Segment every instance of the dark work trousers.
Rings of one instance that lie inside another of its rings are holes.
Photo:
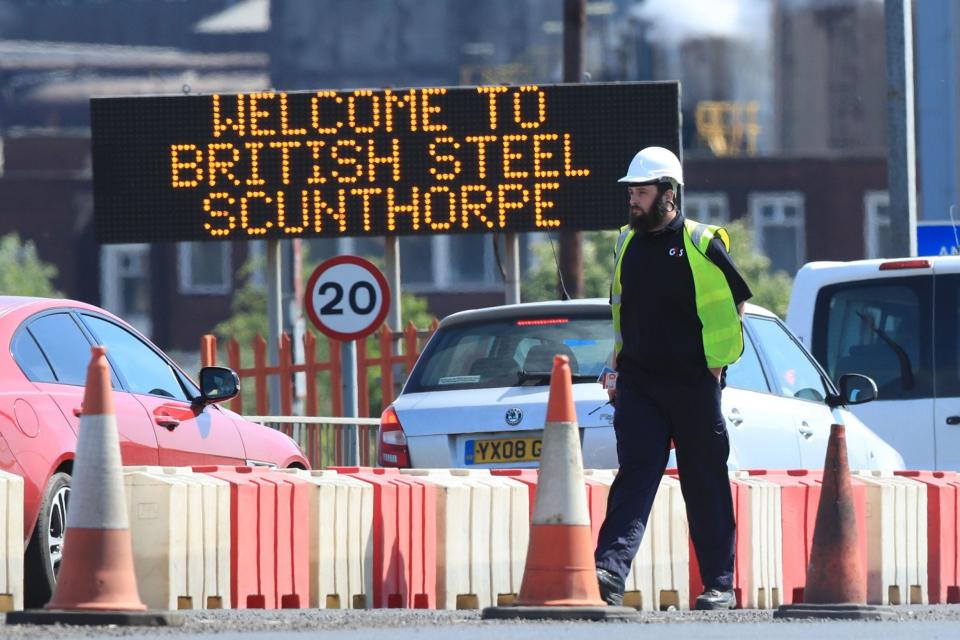
[[[720,405],[720,384],[705,370],[703,378],[685,385],[637,378],[623,373],[618,377],[614,423],[620,467],[609,493],[606,517],[601,528],[595,556],[597,566],[625,579],[639,547],[669,454],[670,437],[675,443],[680,485],[685,502],[690,531],[705,589],[732,589],[734,559],[735,525],[727,465],[729,442]]]

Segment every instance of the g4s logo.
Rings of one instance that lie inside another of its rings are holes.
[[[672,257],[682,257],[684,254],[684,249],[675,247],[670,249],[668,253]]]

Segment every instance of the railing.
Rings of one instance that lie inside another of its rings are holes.
[[[275,376],[279,379],[279,414],[291,417],[298,399],[303,400],[299,411],[310,417],[326,411],[334,416],[343,416],[343,403],[341,377],[340,341],[325,338],[327,355],[324,360],[318,352],[319,339],[309,332],[304,335],[302,358],[294,358],[293,342],[288,334],[281,335],[278,347],[278,365],[268,366],[268,343],[262,336],[256,336],[251,344],[253,366],[243,367],[241,360],[241,346],[235,338],[226,343],[226,364],[237,372],[242,382],[253,382],[253,396],[238,396],[229,402],[230,409],[240,414],[244,413],[244,405],[253,400],[255,414],[264,415],[270,412],[268,381]],[[410,372],[424,345],[439,323],[435,320],[428,330],[419,330],[410,322],[403,332],[392,332],[385,324],[368,339],[357,341],[358,413],[362,417],[378,416],[383,407],[393,401],[396,391]],[[217,338],[212,335],[203,335],[200,347],[202,367],[217,364]],[[300,375],[305,382],[302,398],[296,397],[295,380]],[[375,382],[379,373],[379,398],[371,398],[371,379]],[[402,354],[394,353],[396,345],[402,347]]]
[[[376,466],[376,450],[380,419],[370,418],[306,417],[290,416],[270,416],[254,415],[243,417],[247,420],[275,428],[292,438],[300,446],[313,469],[322,469],[332,466],[347,465]]]

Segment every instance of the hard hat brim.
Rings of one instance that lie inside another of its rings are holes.
[[[621,178],[616,182],[621,183],[627,183],[634,184],[638,186],[656,184],[669,181],[675,182],[682,187],[683,182],[675,179],[666,177],[653,179],[636,177],[627,175]]]

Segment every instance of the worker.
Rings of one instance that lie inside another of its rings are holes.
[[[727,466],[729,442],[721,407],[723,369],[737,360],[743,351],[742,316],[744,302],[753,295],[729,256],[729,237],[724,229],[686,219],[678,208],[678,189],[683,183],[682,165],[674,153],[662,147],[646,147],[636,154],[621,182],[627,185],[631,221],[622,228],[615,249],[611,302],[615,338],[614,365],[617,372],[616,388],[608,392],[615,407],[614,422],[619,468],[611,489],[595,555],[600,593],[609,605],[622,606],[625,580],[640,543],[673,443],[690,529],[705,591],[696,599],[696,609],[726,609],[735,607],[733,584],[735,526]]]

